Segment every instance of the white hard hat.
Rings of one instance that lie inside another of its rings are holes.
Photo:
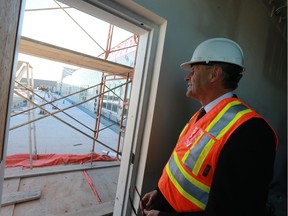
[[[235,42],[229,39],[223,38],[213,38],[205,41],[199,44],[196,48],[194,52],[190,61],[182,63],[180,66],[183,69],[189,71],[191,70],[191,66],[192,64],[204,62],[208,64],[210,62],[220,62],[234,64],[240,66],[243,70],[244,72],[244,56],[241,47]]]

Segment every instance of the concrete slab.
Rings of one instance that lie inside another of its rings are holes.
[[[39,108],[34,109],[35,119],[39,118],[43,118],[32,123],[31,122],[32,130],[32,151],[34,152],[35,147],[33,146],[36,144],[37,153],[40,154],[54,153],[63,154],[86,154],[91,153],[93,146],[93,140],[55,118],[51,116],[39,114]],[[10,127],[9,136],[7,150],[7,155],[22,153],[29,153],[29,140],[28,125],[20,126],[28,122],[28,115],[25,113],[10,118]],[[64,111],[68,114],[60,113],[54,115],[87,134],[93,137],[94,135],[95,124],[96,120],[88,114],[76,107]],[[109,128],[107,128],[99,132],[98,140],[108,146],[116,150],[118,143],[118,134]],[[109,150],[108,148],[96,142],[94,152],[101,154],[103,150]],[[64,109],[72,105],[66,99],[64,104],[61,100],[58,104],[59,109]],[[52,113],[56,111],[51,105],[45,105],[45,109]],[[86,126],[85,127],[74,120],[67,115],[70,115]],[[36,98],[35,100],[39,105],[45,102],[43,102]],[[101,124],[100,129],[105,128],[105,125]],[[36,135],[36,142],[34,140],[34,130]],[[27,108],[23,106],[22,110],[27,110]],[[31,113],[31,120],[33,120],[32,115],[32,110]]]
[[[40,199],[8,206],[1,208],[1,212],[0,216],[6,216],[10,215],[17,216],[26,216],[31,215],[35,216],[70,215],[70,216],[77,215],[93,215],[93,210],[95,216],[95,209],[99,210],[99,215],[111,215],[111,209],[113,212],[113,204],[115,199],[117,180],[119,173],[119,166],[91,169],[87,171],[87,172],[91,179],[95,189],[100,198],[101,202],[96,198],[82,171],[73,171],[61,173],[29,177],[24,177],[20,179],[19,187],[18,191],[22,191],[41,190],[41,195]],[[19,178],[12,179],[6,180],[4,182],[5,193],[9,193],[9,185],[16,185]],[[13,208],[10,206],[16,206]]]
[[[3,188],[2,199],[3,201],[3,196],[4,196],[11,193],[17,192],[20,184],[20,178],[13,178],[15,179],[6,180],[4,184],[3,183]],[[0,216],[13,216],[14,210],[15,205],[13,204],[14,205],[4,206],[6,207],[1,207]],[[15,172],[16,171],[20,169],[19,168],[13,168]]]
[[[90,164],[76,164],[28,169],[16,168],[10,168],[5,170],[3,197],[12,193],[35,190],[41,191],[41,195],[40,199],[27,202],[10,205],[1,208],[0,216],[39,216],[66,215],[72,216],[76,215],[95,216],[96,208],[99,215],[112,215],[113,208],[119,172],[120,161],[101,162]],[[10,131],[9,136],[7,150],[7,155],[23,153],[29,153],[29,147],[34,152],[35,148],[33,140],[34,132],[36,136],[36,145],[38,154],[86,154],[91,153],[93,146],[93,140],[56,119],[50,116],[31,124],[32,128],[32,146],[29,146],[29,139],[28,126],[26,125]],[[94,130],[95,123],[95,119],[76,107],[65,111],[90,128]],[[115,149],[117,148],[118,142],[118,134],[108,128],[99,133],[98,140]],[[93,132],[71,119],[63,113],[59,113],[55,115],[93,137]],[[11,118],[10,128],[14,128],[28,121],[28,114],[22,114]],[[101,154],[105,151],[111,151],[111,150],[96,142],[94,152]],[[85,169],[92,182],[93,186],[100,198],[101,203],[96,197],[83,172]],[[59,108],[62,109],[72,105],[67,101],[58,103]],[[43,117],[38,108],[35,111],[35,118],[39,118]],[[52,112],[55,112],[50,105],[46,105],[46,109]],[[101,124],[100,129],[106,126]],[[43,102],[38,101],[39,104]]]
[[[81,216],[79,215],[88,216],[112,216],[113,214],[114,202],[107,202],[96,206],[83,209],[80,210],[72,213],[67,213],[59,215],[53,215],[56,216]]]
[[[97,174],[92,170],[87,170],[87,172],[91,179],[100,198],[103,203],[111,201],[111,198],[116,196],[116,191],[117,187],[118,177],[117,173],[119,172],[119,167],[112,167],[108,169],[98,169]]]

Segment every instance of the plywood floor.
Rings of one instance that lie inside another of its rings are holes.
[[[75,165],[60,166],[22,170],[21,168],[10,168],[5,171],[5,178],[3,188],[2,205],[8,195],[12,193],[19,191],[23,192],[27,191],[40,190],[41,194],[40,198],[35,200],[13,204],[1,207],[0,216],[55,216],[74,216],[83,215],[87,216],[104,215],[112,215],[115,196],[119,172],[120,162],[114,161],[112,162],[98,162],[93,164]],[[88,175],[88,179],[84,174],[85,170]],[[89,177],[93,185],[89,184]],[[93,188],[95,189],[93,193]]]

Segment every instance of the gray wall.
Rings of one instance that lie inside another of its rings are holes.
[[[155,110],[147,162],[144,179],[143,192],[151,190],[157,185],[157,181],[167,160],[170,155],[182,128],[191,115],[200,107],[199,103],[185,97],[186,85],[184,78],[186,73],[180,70],[179,65],[183,62],[190,59],[193,51],[200,42],[212,37],[226,37],[237,41],[242,47],[245,57],[246,71],[236,91],[237,95],[267,119],[275,129],[279,137],[279,146],[275,166],[275,172],[272,190],[273,198],[278,197],[272,202],[280,202],[281,207],[286,192],[286,161],[287,125],[286,121],[287,101],[286,88],[287,74],[286,55],[287,43],[286,39],[273,23],[267,9],[261,1],[253,0],[244,0],[240,1],[230,0],[156,0],[136,0],[137,3],[159,15],[167,20],[167,29]]]

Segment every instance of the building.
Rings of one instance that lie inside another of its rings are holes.
[[[286,1],[251,0],[237,1],[224,0],[208,1],[192,1],[188,0],[178,1],[146,1],[142,0],[132,1],[63,1],[62,2],[81,8],[88,13],[93,9],[101,11],[96,15],[110,20],[140,35],[139,48],[137,55],[129,108],[130,118],[127,119],[127,132],[125,136],[126,155],[122,155],[119,180],[114,209],[114,215],[131,215],[131,208],[128,201],[129,195],[129,188],[136,186],[143,193],[155,187],[158,178],[172,150],[183,125],[194,111],[198,109],[200,105],[185,99],[185,86],[183,82],[184,74],[180,72],[179,64],[191,57],[191,52],[199,42],[207,38],[219,36],[233,38],[243,45],[246,61],[246,72],[237,93],[250,104],[272,124],[279,137],[279,146],[275,163],[275,171],[271,193],[271,197],[277,209],[277,215],[281,216],[286,213],[287,167],[286,168],[287,150],[287,55]],[[11,13],[0,13],[1,18],[1,35],[8,35],[0,43],[8,58],[1,58],[1,90],[1,114],[0,118],[1,126],[0,136],[2,141],[2,159],[5,158],[5,143],[7,139],[7,127],[9,120],[9,109],[11,94],[11,79],[13,72],[13,60],[17,50],[19,41],[15,43],[17,36],[18,20],[21,16],[21,1],[9,1],[1,4],[1,10]],[[135,192],[133,196],[135,205],[139,200]],[[1,167],[2,177],[4,171],[3,159]],[[129,160],[134,157],[138,160]]]

